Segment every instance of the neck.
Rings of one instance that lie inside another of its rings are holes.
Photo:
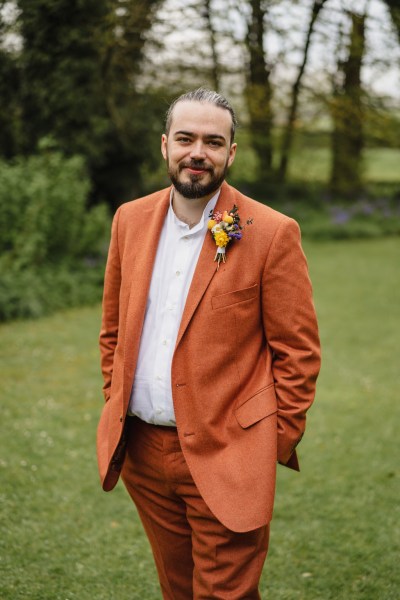
[[[183,196],[174,188],[172,202],[173,209],[178,219],[189,225],[189,228],[194,227],[200,220],[203,214],[205,207],[210,199],[214,196],[216,192],[202,198],[188,199]]]

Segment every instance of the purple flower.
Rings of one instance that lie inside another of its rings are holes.
[[[346,210],[339,207],[333,206],[331,208],[331,216],[333,223],[340,225],[343,224],[347,223],[350,219],[351,216],[349,211]]]
[[[373,214],[375,209],[374,210],[374,206],[370,203],[366,201],[359,204],[359,209],[362,214],[369,216]]]
[[[242,237],[242,233],[240,232],[229,232],[228,235],[228,237],[233,239],[240,240]]]

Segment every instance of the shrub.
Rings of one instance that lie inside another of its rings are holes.
[[[18,159],[11,163],[0,162],[0,320],[22,317],[39,316],[58,308],[91,302],[100,298],[107,235],[109,230],[109,217],[105,205],[99,205],[88,210],[86,203],[91,186],[81,158],[76,156],[68,158],[57,152],[44,151],[40,154]]]
[[[399,184],[370,185],[363,195],[354,199],[351,203],[340,198],[332,197],[325,186],[316,184],[306,184],[302,182],[295,182],[285,185],[278,185],[275,181],[268,184],[260,182],[253,184],[239,184],[238,188],[243,192],[296,219],[300,224],[303,236],[314,239],[323,240],[358,238],[372,238],[396,235],[400,235],[400,197]]]
[[[350,206],[339,203],[324,202],[318,207],[300,202],[296,204],[290,204],[282,207],[282,210],[300,222],[303,236],[319,240],[372,238],[394,235],[400,235],[400,208],[394,199],[383,199],[379,199],[358,201]]]

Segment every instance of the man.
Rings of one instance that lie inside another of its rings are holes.
[[[305,413],[312,403],[319,366],[318,333],[305,257],[301,249],[299,229],[295,221],[239,193],[225,182],[226,172],[235,159],[235,114],[226,99],[214,92],[200,88],[178,98],[169,109],[161,148],[173,186],[120,207],[115,216],[105,278],[102,327],[100,337],[105,403],[98,430],[98,460],[103,489],[112,490],[120,475],[137,508],[153,550],[163,596],[167,600],[259,599],[258,584],[268,547],[269,524],[272,515],[277,461],[298,470],[295,448],[305,429]]]

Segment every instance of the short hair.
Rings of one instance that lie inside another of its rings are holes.
[[[200,87],[200,88],[187,92],[174,99],[167,111],[165,122],[165,131],[168,136],[172,122],[173,112],[176,105],[180,102],[187,101],[209,103],[229,111],[232,119],[231,130],[231,138],[230,142],[233,143],[236,129],[238,123],[234,109],[225,97],[215,91]]]

